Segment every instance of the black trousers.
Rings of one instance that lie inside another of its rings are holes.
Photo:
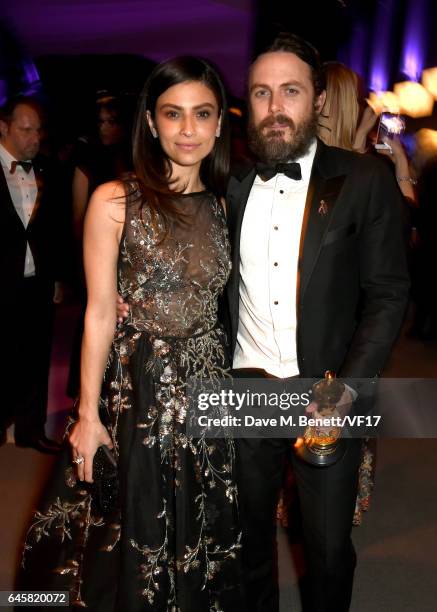
[[[346,453],[339,462],[329,467],[314,467],[305,463],[290,452],[293,441],[284,439],[236,439],[237,456],[236,473],[239,494],[243,534],[243,569],[248,611],[253,612],[277,612],[279,608],[279,595],[276,572],[277,559],[276,544],[276,508],[283,479],[285,458],[290,455],[296,482],[302,519],[302,533],[305,557],[306,573],[302,583],[302,602],[304,612],[345,612],[349,610],[356,557],[351,538],[352,523],[358,484],[358,470],[361,458],[361,440],[348,439]]]
[[[53,324],[53,284],[33,277],[22,279],[15,287],[11,295],[7,295],[1,308],[5,345],[6,364],[4,369],[3,394],[0,411],[0,429],[6,428],[11,422],[15,422],[15,438],[18,443],[25,443],[43,433],[47,412],[48,383]]]

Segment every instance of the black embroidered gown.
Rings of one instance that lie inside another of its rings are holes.
[[[118,290],[130,307],[129,318],[117,327],[106,369],[100,404],[101,417],[110,432],[118,462],[120,489],[120,508],[104,517],[94,505],[92,494],[76,481],[67,447],[38,512],[34,516],[27,534],[19,585],[28,588],[69,590],[72,608],[85,606],[94,611],[228,612],[242,609],[239,593],[240,530],[238,524],[237,494],[233,477],[234,447],[231,439],[187,438],[185,427],[187,404],[186,381],[191,376],[216,379],[227,376],[229,366],[225,336],[217,320],[217,301],[230,272],[229,244],[223,210],[210,192],[183,195],[176,203],[188,214],[187,223],[173,221],[167,236],[162,240],[163,223],[152,225],[150,209],[129,203],[120,249],[118,272]]]

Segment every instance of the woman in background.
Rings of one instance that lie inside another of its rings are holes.
[[[67,394],[73,399],[78,396],[79,388],[80,351],[81,347],[86,299],[85,281],[83,267],[83,225],[86,212],[91,195],[98,186],[109,181],[123,178],[129,175],[133,170],[131,137],[133,116],[132,98],[125,96],[119,97],[106,95],[97,100],[95,112],[95,133],[88,137],[81,137],[76,145],[73,158],[72,201],[72,216],[73,228],[76,289],[81,305],[81,310],[78,321],[72,349],[67,387]]]
[[[360,118],[359,89],[359,80],[357,74],[346,66],[338,62],[326,62],[324,65],[327,83],[325,104],[320,115],[318,136],[325,144],[363,153],[369,152],[368,143],[369,135],[380,117],[370,106],[366,105]],[[408,199],[408,204],[414,207],[416,202],[414,187],[415,181],[411,174],[409,162],[399,138],[395,137],[389,139],[390,150],[379,149],[375,151],[386,156],[393,162],[399,187],[404,197]]]
[[[121,178],[133,169],[131,137],[133,112],[132,101],[127,97],[117,97],[108,95],[99,98],[96,103],[96,132],[94,136],[80,138],[75,152],[72,188],[74,235],[78,243],[82,243],[83,222],[87,206],[91,195],[98,186],[109,181]]]
[[[358,99],[358,78],[355,72],[339,62],[326,62],[324,66],[326,78],[326,100],[319,118],[319,125],[318,136],[325,144],[349,150],[359,150],[363,145],[361,136],[363,129],[357,134],[358,122],[360,111]],[[372,120],[368,130],[375,124],[377,116],[372,112]]]

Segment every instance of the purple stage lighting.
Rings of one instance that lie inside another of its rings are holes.
[[[350,37],[346,45],[338,51],[338,60],[348,66],[358,74],[364,78],[366,73],[366,62],[369,34],[367,24],[362,21],[358,21],[353,25]]]
[[[29,59],[27,59],[22,62],[25,78],[26,83],[30,88],[40,82],[40,78],[37,69],[34,63]]]
[[[372,43],[373,51],[372,55],[369,86],[372,91],[383,91],[388,90],[390,66],[391,25],[393,22],[393,15],[395,4],[394,0],[379,1],[376,12]]]
[[[175,0],[77,0],[37,0],[15,0],[8,3],[5,17],[19,39],[26,47],[32,57],[54,54],[138,54],[154,61],[161,61],[176,55],[192,55],[204,57],[216,63],[226,77],[231,90],[237,95],[245,95],[245,78],[249,63],[254,14],[251,0],[188,0],[182,2]]]
[[[427,18],[426,20],[428,0],[409,0],[405,24],[405,28],[402,57],[402,63],[400,67],[400,72],[405,75],[411,80],[418,81],[422,72],[424,64],[424,54],[426,38]]]
[[[7,81],[2,79],[0,79],[0,106],[2,106],[6,103],[7,97]]]

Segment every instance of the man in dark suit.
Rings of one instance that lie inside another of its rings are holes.
[[[401,197],[392,175],[380,160],[327,146],[316,139],[317,120],[325,99],[324,82],[319,56],[311,45],[292,35],[279,35],[269,50],[257,57],[249,73],[249,144],[260,162],[231,177],[226,201],[233,254],[233,271],[227,287],[235,374],[240,376],[295,377],[322,377],[327,369],[343,377],[373,378],[381,372],[403,319],[409,287],[401,229]],[[344,612],[349,609],[356,558],[350,535],[357,488],[357,476],[361,453],[361,440],[349,439],[344,457],[333,466],[317,469],[292,456],[301,512],[306,569],[302,592],[304,612]],[[237,477],[243,522],[243,565],[249,611],[269,612],[278,611],[278,590],[274,573],[275,510],[282,481],[284,459],[292,446],[289,440],[247,439],[237,441]]]
[[[10,101],[2,110],[0,118],[0,211],[2,230],[0,253],[3,288],[9,298],[2,305],[3,353],[2,403],[0,409],[0,441],[4,443],[6,428],[12,420],[15,424],[15,441],[17,446],[34,448],[41,452],[52,453],[59,449],[59,445],[46,437],[44,429],[47,411],[47,398],[54,301],[59,301],[61,289],[55,283],[60,262],[60,252],[56,248],[62,233],[61,228],[57,223],[60,195],[56,188],[55,178],[38,153],[41,139],[41,112],[34,99],[22,97]]]

